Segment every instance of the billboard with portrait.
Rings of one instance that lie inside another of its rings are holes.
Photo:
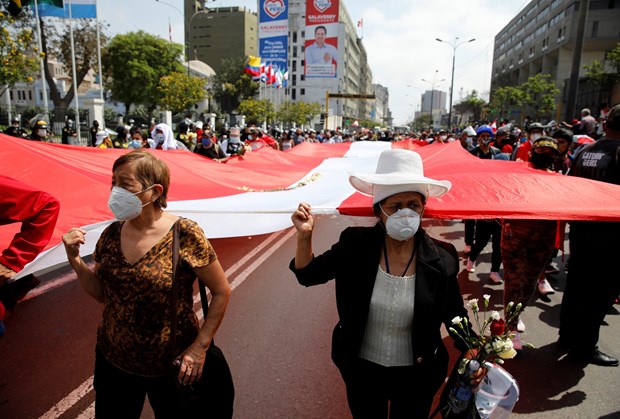
[[[259,53],[261,58],[261,62],[267,66],[272,65],[274,74],[279,71],[283,74],[288,71],[287,57],[288,55],[288,0],[258,0],[259,20],[258,34],[259,40]]]
[[[305,73],[306,77],[321,77],[325,78],[336,77],[338,61],[339,6],[339,0],[306,0],[306,35],[304,43],[305,49]]]

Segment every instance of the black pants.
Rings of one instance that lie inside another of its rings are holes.
[[[566,285],[561,306],[559,335],[564,343],[573,351],[584,355],[588,355],[597,348],[601,323],[613,305],[620,292],[620,280],[617,259],[620,252],[617,229],[613,229],[613,222],[606,225],[585,224],[578,226],[571,226],[570,239],[570,268],[567,276]]]
[[[493,219],[494,220],[477,220],[475,228],[475,239],[469,257],[469,259],[475,262],[479,255],[485,247],[492,235],[492,251],[491,272],[499,272],[502,261],[501,250],[501,238],[502,226],[497,220]]]
[[[464,220],[465,228],[465,235],[464,239],[465,245],[467,245],[472,246],[474,242],[475,232],[476,220],[469,219],[465,219],[467,220]]]
[[[355,419],[407,419],[428,418],[433,399],[445,375],[441,375],[437,383],[430,381],[419,370],[416,366],[398,367],[386,367],[358,358],[347,368],[341,371],[346,387],[348,403],[352,414]]]
[[[109,362],[97,348],[94,379],[94,388],[96,392],[95,415],[97,419],[140,418],[146,395],[157,419],[173,419],[206,417],[213,418],[232,418],[234,391],[231,395],[232,381],[215,385],[210,384],[213,380],[206,380],[204,386],[199,386],[200,394],[197,399],[189,401],[177,392],[175,382],[168,377],[144,377],[124,372]],[[210,373],[220,376],[221,371],[214,372],[208,369],[207,360],[201,381]],[[231,372],[227,371],[229,378]]]

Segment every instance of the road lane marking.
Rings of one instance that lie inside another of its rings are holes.
[[[69,409],[73,406],[82,398],[88,394],[93,388],[93,376],[91,376],[83,383],[77,388],[55,405],[50,410],[40,417],[40,419],[55,419],[61,416]]]
[[[296,233],[295,229],[288,229],[272,234],[264,241],[236,263],[229,267],[225,272],[229,278],[246,263],[260,253],[260,256],[252,263],[237,275],[230,285],[232,292],[241,285],[251,274],[255,270],[270,257],[287,241]],[[93,375],[44,414],[39,419],[55,419],[60,417],[90,392],[93,388]],[[94,402],[78,416],[78,419],[90,419],[94,418]],[[196,312],[200,322],[203,318],[202,307]],[[200,294],[194,295],[194,304],[200,300]],[[271,247],[266,248],[274,242],[275,242]]]

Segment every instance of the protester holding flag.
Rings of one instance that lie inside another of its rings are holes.
[[[48,243],[53,233],[60,210],[59,201],[51,195],[12,178],[0,175],[0,225],[16,223],[21,223],[20,231],[16,234],[8,245],[0,254],[0,310],[4,313],[0,318],[0,322],[30,290],[39,284],[39,280],[31,274],[12,282],[8,282],[30,262],[34,260]]]
[[[425,178],[420,154],[409,150],[392,149],[381,152],[375,173],[351,173],[348,180],[357,191],[373,197],[373,209],[378,221],[374,227],[350,227],[343,231],[338,242],[328,251],[315,257],[312,248],[312,237],[315,226],[315,219],[310,204],[301,203],[291,217],[297,233],[296,255],[289,265],[302,285],[313,286],[335,279],[339,321],[333,333],[332,358],[342,374],[346,387],[349,406],[354,418],[386,418],[389,405],[390,417],[427,418],[436,392],[447,377],[448,355],[440,333],[442,322],[449,330],[453,318],[467,318],[457,279],[459,264],[457,252],[452,245],[432,238],[419,226],[428,197],[440,197],[450,190],[451,182]],[[463,352],[468,351],[463,341],[456,339],[455,344]],[[480,382],[483,373],[480,369],[472,378],[472,382]]]
[[[117,220],[101,234],[93,256],[95,263],[93,269],[80,258],[80,246],[85,243],[86,230],[72,227],[63,237],[67,257],[86,293],[103,305],[103,318],[98,330],[94,382],[95,398],[95,417],[100,418],[140,418],[146,394],[156,417],[175,418],[202,417],[207,412],[210,417],[232,418],[234,392],[230,372],[218,348],[212,345],[214,336],[222,320],[231,292],[227,278],[212,247],[201,228],[193,221],[177,217],[165,212],[170,181],[169,167],[149,151],[135,150],[118,158],[113,165],[112,187],[108,204]],[[212,297],[202,328],[193,309],[193,288],[196,278],[209,288]],[[185,398],[184,393],[192,390],[193,399]],[[179,259],[175,265],[175,253]]]

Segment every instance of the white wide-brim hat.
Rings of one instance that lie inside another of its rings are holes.
[[[450,181],[432,179],[424,176],[422,159],[420,155],[414,151],[403,149],[390,149],[382,152],[379,157],[375,173],[350,173],[348,182],[358,191],[367,195],[373,196],[373,205],[392,195],[404,192],[416,192],[422,194],[426,200],[429,196],[436,197],[441,196],[448,192],[452,185]]]

